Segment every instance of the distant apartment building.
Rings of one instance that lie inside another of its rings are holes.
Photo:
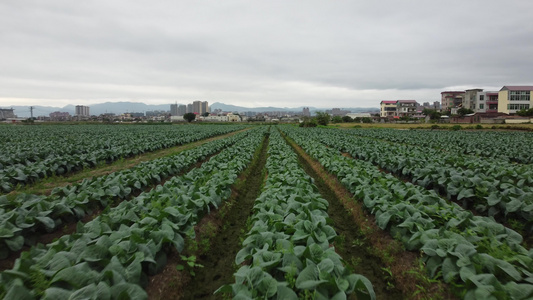
[[[243,113],[246,117],[256,117],[254,116],[258,113],[254,111],[247,111]],[[217,114],[221,112],[220,108],[219,110],[218,108],[216,111],[215,109],[215,114]]]
[[[168,116],[170,114],[169,111],[156,110],[154,111],[146,111],[145,115],[147,116],[145,117],[157,117]]]
[[[132,118],[141,118],[145,117],[145,113],[141,112],[131,112],[133,113],[129,113],[129,116]]]
[[[170,106],[171,116],[177,116],[179,115],[178,111],[178,107],[177,103],[175,104],[171,104]]]
[[[483,89],[477,89],[479,88],[475,89],[471,89],[465,90],[462,105],[461,107],[468,109],[474,110],[475,111],[476,109],[477,99],[476,97],[478,93],[483,92]]]
[[[380,117],[388,117],[392,118],[396,116],[397,106],[397,101],[395,100],[393,101],[385,100],[380,102]]]
[[[465,91],[443,91],[445,92],[441,92],[441,110],[446,111],[452,108],[456,108],[461,106],[463,102]]]
[[[389,118],[412,117],[417,114],[417,108],[420,106],[416,100],[383,100],[380,104],[380,117]]]
[[[201,101],[200,109],[201,107],[200,112],[200,114],[204,114],[209,112],[210,110],[209,111],[209,106],[207,101],[203,101],[202,103]]]
[[[16,118],[15,114],[14,113],[14,109],[0,109],[0,120],[4,120],[10,118]]]
[[[203,102],[199,101],[193,101],[192,106],[193,106],[193,110],[192,112],[196,114],[201,114],[201,103]]]
[[[69,112],[61,112],[57,111],[49,114],[50,120],[53,121],[67,121],[71,120],[71,116]]]
[[[309,117],[311,116],[310,112],[309,107],[304,107],[302,113],[303,116],[305,117]]]
[[[531,97],[532,92],[533,94],[533,86],[503,86],[498,93],[498,112],[513,114],[520,110],[526,109],[525,110],[529,109],[533,107],[533,103]]]
[[[187,113],[187,106],[185,105],[179,105],[178,108],[178,112],[177,116],[182,116]]]
[[[473,110],[477,113],[494,113],[498,112],[498,91],[480,91],[476,93],[474,106]]]
[[[193,104],[188,104],[187,107],[187,113],[194,113],[193,106]]]
[[[90,115],[90,109],[88,106],[78,105],[75,108],[75,115],[79,117],[89,117]]]
[[[327,113],[332,116],[344,116],[352,111],[344,110],[343,110],[339,108],[333,108],[330,110],[326,110],[326,114]]]
[[[398,117],[411,117],[417,114],[417,101],[415,100],[398,100],[396,104],[396,112]]]

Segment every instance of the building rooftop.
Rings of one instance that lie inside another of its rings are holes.
[[[503,86],[501,90],[500,91],[506,90],[513,91],[531,91],[533,90],[533,86]]]
[[[383,104],[394,104],[398,102],[396,100],[392,101],[388,100],[384,100],[380,102]]]
[[[449,93],[454,94],[463,94],[466,92],[464,91],[443,91],[445,92],[441,92],[441,94]]]

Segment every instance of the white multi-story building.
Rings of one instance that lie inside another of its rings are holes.
[[[89,117],[90,115],[90,109],[88,106],[78,105],[75,108],[75,115],[79,117]]]
[[[494,113],[498,112],[498,91],[481,91],[476,94],[474,106],[475,105],[473,110],[477,113]]]

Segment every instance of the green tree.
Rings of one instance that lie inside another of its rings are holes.
[[[315,118],[318,124],[321,125],[325,126],[329,124],[330,120],[330,115],[324,112],[317,111],[316,114]]]
[[[334,116],[332,119],[332,123],[342,123],[343,121],[342,117],[338,116]]]
[[[208,112],[204,112],[202,115],[202,117],[207,117],[211,114]]]
[[[428,109],[426,108],[422,111],[422,115],[423,114],[430,117],[431,120],[437,120],[441,118],[442,114],[436,110],[432,109]]]
[[[342,119],[343,122],[348,123],[353,122],[353,119],[349,116],[343,116]]]
[[[196,115],[193,113],[187,113],[183,115],[183,118],[189,122],[189,123],[193,121],[194,119],[195,121]]]
[[[531,108],[527,110],[526,109],[522,109],[522,110],[516,112],[517,115],[522,116],[533,116],[533,108]]]
[[[461,117],[467,114],[475,113],[474,112],[474,111],[470,109],[462,107],[457,111],[457,112],[460,117],[461,115]]]

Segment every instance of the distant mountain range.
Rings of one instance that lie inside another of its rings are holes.
[[[131,112],[164,111],[170,111],[170,104],[153,105],[149,104],[133,102],[107,102],[105,103],[89,105],[91,115],[98,115],[106,113],[110,113],[119,114]],[[253,111],[258,112],[281,111],[302,111],[303,107],[292,108],[268,107],[256,107],[252,108],[225,104],[223,103],[216,102],[210,105],[211,110],[220,109],[227,112],[242,112]],[[75,105],[68,105],[64,107],[34,106],[33,113],[33,117],[42,116],[48,116],[50,113],[58,111],[63,112],[67,112],[74,116],[75,112]],[[10,107],[1,107],[4,108],[14,108],[14,114],[22,118],[31,117],[30,106],[12,106]],[[379,112],[379,108],[341,108],[355,113],[358,112]],[[309,107],[310,111],[324,111],[329,108],[321,108]]]

